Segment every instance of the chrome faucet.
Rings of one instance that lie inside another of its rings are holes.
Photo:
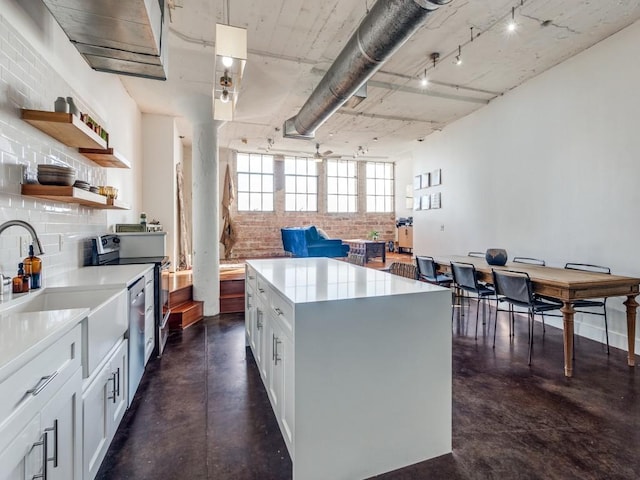
[[[33,240],[34,252],[35,255],[40,255],[44,254],[41,243],[34,228],[28,223],[24,221],[20,220],[10,220],[0,225],[0,234],[5,230],[10,227],[15,226],[20,226],[27,230],[30,234]]]
[[[27,222],[20,220],[10,220],[0,225],[0,235],[5,230],[13,226],[21,226],[29,232],[33,240],[34,254],[39,255],[44,254],[41,243],[34,228]],[[7,276],[0,273],[0,297],[3,297],[6,289],[11,285],[11,276]]]

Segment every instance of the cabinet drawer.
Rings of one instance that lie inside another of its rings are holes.
[[[258,275],[256,279],[256,293],[258,297],[264,300],[265,304],[268,304],[269,295],[270,287],[269,283],[265,281],[262,277]]]
[[[278,292],[272,289],[270,293],[270,303],[272,315],[280,321],[283,327],[285,333],[292,337],[293,330],[294,310],[292,304]]]
[[[249,265],[245,264],[245,284],[247,288],[250,287],[255,289],[256,285],[257,275],[254,269]]]
[[[10,431],[15,422],[13,416],[31,411],[37,412],[51,396],[55,392],[63,385],[80,366],[81,344],[81,327],[78,325],[60,339],[46,349],[0,384],[0,429],[6,426]],[[4,447],[3,442],[8,439],[2,438],[0,442],[0,450]]]

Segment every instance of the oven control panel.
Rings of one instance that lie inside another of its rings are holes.
[[[96,250],[98,254],[104,254],[114,252],[120,250],[120,238],[116,235],[112,234],[108,234],[99,236],[94,239],[94,243]]]

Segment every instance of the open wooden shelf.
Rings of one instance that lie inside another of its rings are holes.
[[[69,113],[32,110],[22,109],[22,119],[38,129],[59,141],[67,146],[79,148],[106,149],[107,145],[106,141],[80,120],[78,116],[73,115]]]
[[[130,162],[112,148],[101,149],[87,148],[79,148],[79,153],[90,159],[102,167],[113,168],[131,168]]]
[[[104,196],[71,186],[54,186],[35,184],[23,184],[21,191],[22,195],[40,198],[53,201],[67,203],[78,204],[95,208],[108,209],[119,209],[128,210],[129,206],[114,199],[108,199]]]

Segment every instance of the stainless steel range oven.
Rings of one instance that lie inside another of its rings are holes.
[[[159,254],[163,255],[140,257],[120,257],[121,238],[114,233],[92,238],[92,252],[91,265],[154,264],[154,287],[155,333],[155,343],[154,352],[158,357],[162,355],[168,336],[168,319],[170,314],[169,305],[169,280],[168,275],[170,264],[168,257],[164,253],[152,250],[148,252],[152,255]]]

